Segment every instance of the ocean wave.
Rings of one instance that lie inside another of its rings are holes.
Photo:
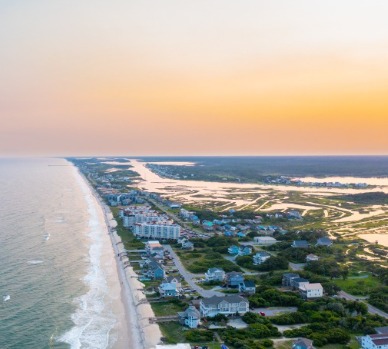
[[[33,265],[40,264],[44,263],[44,261],[40,260],[29,260],[31,261],[27,261],[27,264]]]
[[[104,234],[103,229],[99,221],[96,207],[93,201],[91,194],[85,184],[82,181],[80,184],[85,196],[88,207],[89,218],[88,235],[91,241],[88,260],[90,264],[88,270],[87,274],[83,279],[84,283],[88,286],[88,292],[74,300],[77,305],[75,313],[71,316],[74,326],[67,332],[60,337],[58,341],[66,343],[70,345],[71,349],[105,349],[109,347],[114,339],[110,333],[117,321],[109,306],[109,290],[104,272],[100,265],[100,260],[102,255],[103,243],[102,239]]]

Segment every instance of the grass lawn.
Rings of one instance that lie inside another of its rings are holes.
[[[274,348],[279,349],[291,349],[294,341],[292,340],[286,340],[282,341],[274,342]]]
[[[164,337],[167,339],[167,343],[171,344],[180,343],[184,343],[186,342],[184,332],[185,334],[185,328],[181,326],[178,322],[162,322],[158,324]]]
[[[151,306],[156,316],[162,316],[177,315],[177,312],[183,311],[187,306],[186,304],[180,305],[182,304],[177,304],[173,302],[165,301],[167,302],[159,302],[151,303]]]
[[[369,275],[365,278],[349,278],[345,280],[339,279],[333,280],[336,285],[337,285],[346,292],[351,293],[349,294],[356,295],[365,296],[369,294],[371,290],[375,289],[376,287],[381,286],[381,282],[375,277]]]

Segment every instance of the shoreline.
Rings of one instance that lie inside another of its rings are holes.
[[[87,185],[93,197],[100,208],[103,215],[107,233],[109,236],[112,247],[117,274],[119,282],[121,302],[124,307],[125,318],[126,324],[121,324],[121,329],[126,331],[124,338],[129,343],[124,343],[124,348],[139,349],[153,349],[160,341],[162,334],[158,325],[149,323],[149,318],[155,316],[150,304],[142,291],[144,284],[137,280],[138,276],[133,270],[131,266],[124,268],[124,263],[129,259],[125,256],[120,256],[121,252],[125,252],[123,244],[115,229],[117,224],[109,207],[103,200],[95,189],[84,175],[73,163],[72,165],[76,168],[78,173]],[[114,348],[121,349],[120,340],[114,344]]]

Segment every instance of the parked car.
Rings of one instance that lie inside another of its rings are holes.
[[[267,315],[263,312],[259,312],[259,313],[261,316],[265,316]]]

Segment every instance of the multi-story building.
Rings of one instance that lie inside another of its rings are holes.
[[[308,283],[304,283],[300,286],[299,290],[302,297],[302,298],[307,299],[319,298],[323,296],[323,288],[321,284],[319,283],[311,283],[313,284]]]
[[[213,317],[219,314],[230,315],[238,313],[239,315],[244,314],[249,311],[249,301],[245,298],[241,296],[237,295],[228,295],[226,296],[214,296],[209,298],[205,298],[201,299],[200,304],[200,313],[202,317]]]
[[[172,239],[177,240],[180,236],[181,231],[181,227],[177,224],[175,224],[171,221],[163,221],[165,222],[145,223],[136,223],[134,226],[134,234],[139,237],[143,238],[162,239]]]
[[[205,280],[208,281],[223,281],[225,277],[225,273],[223,269],[217,268],[210,268],[205,274]]]

